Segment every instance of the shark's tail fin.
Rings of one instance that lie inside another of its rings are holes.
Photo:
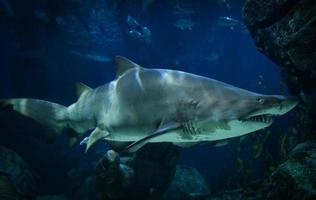
[[[23,115],[31,118],[43,125],[45,127],[47,127],[50,133],[50,139],[55,139],[56,135],[62,132],[67,125],[67,107],[54,103],[42,100],[34,99],[30,99],[19,98],[15,99],[6,99],[0,100],[0,107],[12,107],[12,109]]]

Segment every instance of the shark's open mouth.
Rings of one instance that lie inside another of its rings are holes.
[[[265,123],[269,124],[272,123],[275,115],[269,114],[262,114],[264,115],[260,115],[252,116],[248,118],[242,120],[242,121],[253,122],[258,122]]]

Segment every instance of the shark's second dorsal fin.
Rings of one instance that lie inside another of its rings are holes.
[[[128,70],[132,68],[139,67],[140,67],[139,65],[122,56],[117,56],[115,57],[116,73],[116,77],[118,77],[125,73]]]
[[[88,86],[80,82],[77,83],[76,84],[76,93],[79,98],[83,93],[86,93],[84,92],[89,91],[93,89]]]

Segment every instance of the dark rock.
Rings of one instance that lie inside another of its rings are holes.
[[[162,200],[170,200],[168,199],[177,200],[200,200],[207,199],[210,195],[211,193],[208,185],[205,180],[196,169],[188,167],[182,166],[177,166],[176,173],[172,182],[163,197]]]
[[[179,149],[171,144],[148,144],[136,153],[120,157],[118,154],[111,150],[101,159],[96,169],[96,188],[98,192],[102,197],[103,200],[112,199],[117,199],[121,200],[130,199],[158,199],[167,189],[175,173],[177,161],[179,156]]]
[[[298,92],[297,90],[302,89],[309,91],[315,88],[316,82],[316,62],[315,58],[316,52],[314,47],[316,43],[316,38],[314,34],[316,27],[316,2],[311,0],[303,0],[299,1],[291,0],[273,0],[265,1],[248,0],[244,3],[243,12],[246,23],[249,28],[259,50],[270,58],[280,66],[287,80],[291,83],[290,86],[292,90]],[[299,88],[293,87],[299,84]]]
[[[89,153],[84,156],[83,157],[72,169],[68,171],[67,176],[65,180],[66,191],[65,194],[68,198],[68,199],[75,200],[99,200],[98,196],[95,189],[96,178],[95,175],[95,169],[97,164],[97,160],[104,155],[104,151],[90,151]]]
[[[41,196],[35,199],[38,200],[67,200],[67,198],[63,195],[50,195],[46,196]]]
[[[301,97],[301,105],[299,109],[299,113],[301,126],[300,129],[310,137],[315,137],[315,133],[316,109],[316,48],[315,50],[316,42],[315,32],[316,30],[316,1],[312,0],[269,0],[265,1],[255,0],[246,0],[243,7],[243,16],[258,49],[267,56],[279,66],[281,72],[287,83],[291,93]]]
[[[316,199],[316,143],[304,143],[298,145],[291,153],[288,160],[282,164],[274,171],[270,177],[266,187],[266,191],[265,195],[266,199],[273,200],[281,199],[294,200],[309,200]]]
[[[291,200],[312,200],[316,199],[316,142],[306,142],[297,145],[291,152],[287,161],[278,166],[276,170],[265,180],[258,185],[257,183],[251,183],[247,186],[235,190],[227,191],[221,191],[217,194],[212,196],[209,200],[284,200],[282,199]]]
[[[15,152],[2,146],[0,146],[0,186],[0,196],[5,193],[22,197],[26,197],[31,198],[36,196],[38,189],[37,180],[37,176],[27,163]],[[12,192],[15,191],[15,195],[14,192]]]
[[[12,184],[10,180],[6,175],[0,174],[0,199],[3,200],[11,200],[13,199],[18,200],[22,199],[22,197],[16,190]]]

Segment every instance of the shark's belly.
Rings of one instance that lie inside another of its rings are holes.
[[[134,142],[139,140],[149,135],[149,133],[144,131],[138,130],[140,131],[133,130],[131,131],[119,131],[111,133],[106,139],[107,140],[113,141],[128,142]],[[176,131],[171,131],[167,133],[160,136],[155,137],[148,141],[149,142],[153,143],[164,142],[170,142],[174,143],[181,142],[188,142],[192,140],[193,143],[194,141],[194,140],[186,138],[185,138],[181,136],[182,132],[180,131],[174,130]]]
[[[252,126],[244,126],[242,122],[235,120],[228,123],[228,128],[219,128],[210,130],[201,128],[199,132],[191,133],[184,132],[181,128],[167,132],[151,139],[148,142],[154,143],[163,142],[181,143],[182,142],[191,142],[214,141],[221,140],[241,136],[259,130],[255,126],[251,127]],[[134,142],[139,140],[153,133],[152,131],[149,131],[149,129],[144,127],[144,128],[124,130],[117,131],[110,134],[110,136],[106,138],[107,140],[127,142]]]

